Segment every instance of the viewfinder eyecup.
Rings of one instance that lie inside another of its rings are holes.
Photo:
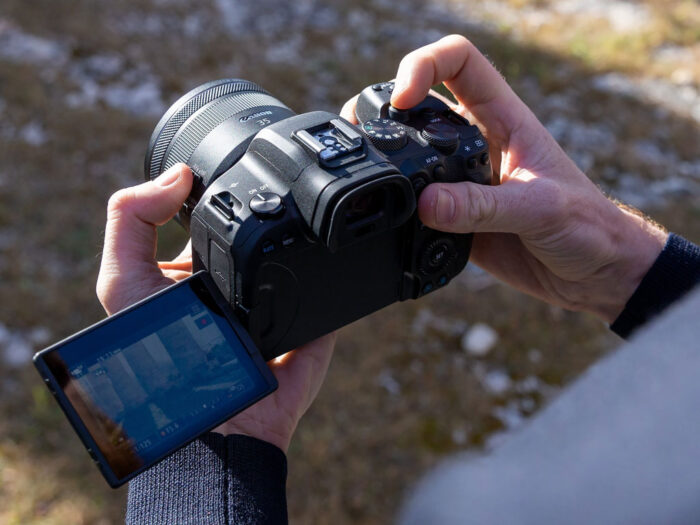
[[[415,194],[408,178],[399,174],[382,177],[351,189],[338,199],[331,213],[325,242],[329,249],[334,252],[344,247],[397,227],[406,222],[416,209]]]

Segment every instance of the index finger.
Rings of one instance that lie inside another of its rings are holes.
[[[466,109],[493,135],[506,140],[512,130],[521,123],[527,112],[527,108],[512,90],[503,77],[469,40],[459,35],[450,35],[410,53],[401,61],[391,102],[396,108],[405,109],[415,106],[423,100],[432,86],[443,82],[454,95],[460,105]]]
[[[355,95],[355,96],[346,102],[343,106],[340,112],[340,116],[344,118],[353,124],[357,125],[359,123],[356,116],[355,111],[356,106],[359,95]]]

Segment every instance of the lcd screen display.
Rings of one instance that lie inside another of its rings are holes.
[[[227,416],[248,406],[274,389],[220,309],[208,295],[208,291],[195,279],[175,287],[130,311],[119,315],[48,351],[42,356],[61,389],[117,478],[123,478],[163,457]]]

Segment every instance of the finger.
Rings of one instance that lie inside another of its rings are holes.
[[[163,275],[155,259],[157,235],[155,226],[163,224],[175,215],[190,192],[192,181],[192,173],[186,165],[178,164],[156,179],[137,186],[120,190],[111,197],[108,206],[107,223],[105,233],[105,242],[97,285],[97,294],[105,309],[110,313],[119,310],[133,302],[144,289],[153,290],[168,284],[168,280]]]
[[[271,366],[279,381],[281,389],[285,385],[307,385],[305,398],[302,403],[300,415],[306,410],[318,393],[325,377],[333,354],[337,334],[333,332],[302,346],[279,357],[271,362]]]
[[[536,178],[528,173],[523,173],[498,186],[488,186],[467,182],[448,184],[432,184],[425,189],[419,199],[418,208],[421,221],[427,226],[438,230],[461,233],[480,232],[504,232],[522,234],[538,231],[549,231],[552,224],[566,215],[566,199],[560,186],[555,182],[548,179]]]
[[[118,191],[109,199],[103,261],[109,264],[115,264],[119,266],[143,263],[155,264],[156,236],[156,227],[165,223],[175,215],[189,194],[192,182],[192,174],[189,168],[183,164],[178,164],[152,181]]]
[[[501,75],[470,41],[460,35],[450,35],[410,53],[401,61],[391,102],[395,107],[407,109],[414,106],[423,100],[432,86],[443,82],[455,96],[459,104],[467,109],[486,127],[490,134],[499,135],[501,139],[506,140],[510,131],[518,126],[529,112],[524,104],[515,94]]]
[[[359,124],[356,116],[355,111],[356,106],[359,95],[356,95],[345,103],[341,109],[340,116],[344,118],[355,125]]]
[[[180,270],[190,272],[192,272],[192,253],[191,240],[189,240],[181,252],[173,259],[169,261],[159,261],[158,265],[161,270]]]

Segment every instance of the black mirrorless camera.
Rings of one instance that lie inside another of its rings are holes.
[[[146,158],[146,176],[151,179],[180,161],[191,166],[195,175],[194,188],[179,214],[179,221],[191,231],[194,275],[38,353],[33,359],[41,375],[110,485],[117,487],[193,439],[273,392],[278,385],[265,361],[399,300],[419,297],[447,284],[467,264],[472,236],[437,232],[422,225],[416,214],[416,197],[431,181],[490,183],[491,171],[486,143],[478,130],[432,95],[410,110],[400,111],[389,104],[393,83],[376,84],[362,91],[356,111],[361,126],[355,127],[337,115],[319,111],[297,115],[258,86],[245,80],[226,79],[205,84],[179,99],[164,116],[153,133]]]
[[[410,110],[398,110],[390,105],[393,82],[378,83],[363,90],[356,105],[359,129],[337,115],[320,111],[298,115],[251,81],[227,78],[202,85],[179,99],[162,118],[152,134],[145,162],[145,177],[153,179],[178,162],[189,164],[196,177],[191,195],[179,213],[179,221],[191,231],[194,272],[206,268],[267,360],[400,300],[419,297],[447,284],[468,262],[472,235],[444,233],[424,227],[416,216],[416,200],[421,190],[433,181],[490,183],[492,174],[487,145],[479,130],[432,95]]]

